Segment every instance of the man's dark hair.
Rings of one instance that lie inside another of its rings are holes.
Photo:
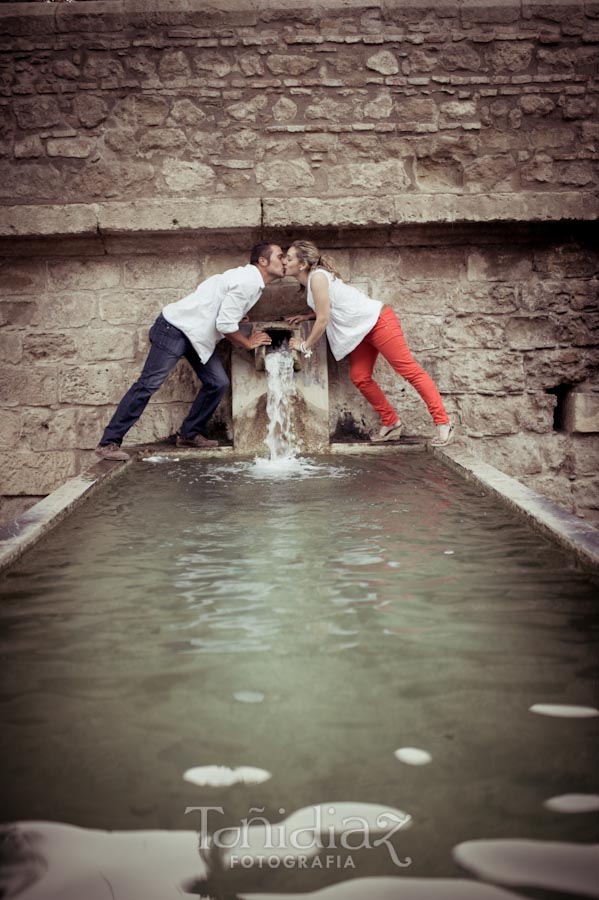
[[[262,241],[252,247],[250,255],[250,264],[257,265],[261,256],[269,260],[272,252],[273,242],[267,241]]]

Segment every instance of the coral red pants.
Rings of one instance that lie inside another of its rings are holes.
[[[399,417],[376,382],[372,378],[373,368],[380,352],[396,372],[409,382],[418,392],[426,404],[435,424],[443,424],[450,421],[438,390],[433,380],[413,359],[403,334],[399,320],[391,308],[384,307],[374,327],[350,354],[350,376],[353,383],[378,413],[384,426],[394,424]]]

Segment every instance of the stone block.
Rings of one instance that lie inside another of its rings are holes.
[[[54,97],[39,96],[31,99],[17,100],[14,105],[14,113],[19,127],[24,129],[45,128],[60,124],[63,117],[57,99]]]
[[[73,358],[79,349],[72,336],[64,333],[30,333],[25,335],[23,339],[23,349],[25,360],[30,361],[48,361]]]
[[[502,318],[492,318],[478,315],[476,316],[459,316],[451,319],[443,328],[443,347],[447,349],[472,348],[481,348],[500,349],[505,346],[505,324]]]
[[[415,353],[439,349],[442,344],[444,328],[442,318],[429,316],[410,314],[401,314],[400,321],[402,330],[411,351]]]
[[[77,290],[86,291],[91,290],[98,291],[119,286],[121,279],[120,264],[113,259],[61,259],[59,260],[49,260],[47,265],[48,273],[48,285],[50,291],[70,291]]]
[[[541,311],[545,312],[550,310],[559,313],[566,313],[571,310],[597,309],[599,302],[599,283],[593,280],[565,278],[560,280],[555,279],[526,282],[521,285],[521,304],[523,309],[533,312]]]
[[[252,227],[257,228],[261,222],[261,207],[259,198],[235,199],[216,198],[212,200],[200,198],[193,200],[181,199],[174,200],[162,200],[132,201],[128,203],[108,203],[97,207],[98,223],[103,232],[119,233],[124,232],[163,232],[185,230],[201,231],[212,230],[226,230]]]
[[[88,362],[111,360],[124,360],[133,361],[136,355],[137,343],[137,337],[134,330],[123,330],[112,328],[91,328],[82,330],[83,334],[75,334],[79,359]]]
[[[525,383],[528,390],[548,389],[564,384],[576,384],[584,381],[597,373],[597,355],[592,349],[570,348],[565,347],[525,352],[521,353],[525,374]]]
[[[227,113],[234,119],[240,122],[247,123],[255,123],[258,115],[266,108],[268,101],[265,95],[261,94],[248,101],[244,101],[229,105],[226,108]]]
[[[256,181],[267,191],[285,191],[302,188],[311,187],[315,184],[315,179],[308,163],[303,159],[292,159],[294,160],[277,161],[266,163],[258,163],[255,170]]]
[[[589,510],[599,510],[599,476],[595,475],[594,477],[586,477],[572,483],[572,494],[577,512],[582,511],[583,513]]]
[[[95,141],[88,137],[52,139],[47,141],[46,148],[49,157],[81,158],[87,158],[94,150],[96,145]]]
[[[19,363],[23,355],[23,338],[21,333],[14,331],[6,331],[0,334],[0,359],[5,363]]]
[[[58,389],[58,398],[61,403],[78,405],[97,406],[107,404],[117,404],[135,378],[130,378],[130,373],[120,364],[113,361],[99,364],[63,367],[59,374]]]
[[[482,66],[482,59],[480,54],[473,48],[464,43],[458,45],[448,46],[439,53],[439,66],[442,71],[469,71],[478,72]]]
[[[96,217],[92,207],[79,204],[72,206],[29,206],[25,205],[21,206],[4,207],[0,219],[0,235],[8,235],[16,237],[30,235],[35,237],[52,236],[63,234],[91,234],[96,235]]]
[[[273,75],[290,75],[295,76],[302,75],[318,66],[318,60],[310,58],[304,55],[284,54],[286,55],[272,54],[266,58],[266,65]]]
[[[321,198],[292,198],[288,199],[266,198],[263,202],[263,227],[306,227],[316,225],[324,226],[333,225],[340,227],[346,225],[353,226],[386,224],[395,219],[394,204],[392,198],[352,197],[344,197],[339,199]]]
[[[274,118],[278,122],[287,122],[292,121],[296,117],[298,109],[297,104],[289,98],[285,97],[280,97],[278,101],[273,106],[272,110]]]
[[[13,260],[5,259],[0,261],[0,292],[5,297],[22,294],[38,295],[45,289],[45,267],[43,262],[26,260]]]
[[[367,68],[385,75],[393,75],[399,73],[400,69],[396,56],[388,50],[382,50],[368,57],[366,64]]]
[[[509,318],[506,325],[505,332],[507,343],[512,349],[525,350],[556,347],[559,340],[559,324],[551,318],[544,316],[524,317],[524,316]]]
[[[377,163],[351,163],[340,166],[331,166],[327,171],[328,186],[330,191],[362,192],[375,193],[383,189],[396,190],[409,186],[410,180],[406,172],[404,163],[400,160],[390,160]]]
[[[464,179],[464,169],[462,161],[450,155],[423,157],[416,160],[414,166],[415,181],[420,191],[427,193],[446,193],[450,191],[462,191]]]
[[[170,151],[181,150],[187,144],[187,138],[185,133],[182,129],[174,128],[154,128],[143,133],[136,143],[136,145],[140,153],[148,153],[154,151]]]
[[[520,355],[497,350],[480,350],[472,349],[467,354],[461,353],[444,354],[436,360],[435,365],[437,373],[436,382],[439,389],[452,392],[505,392],[524,391],[525,384],[523,361]]]
[[[124,288],[156,290],[162,288],[171,288],[181,291],[181,298],[192,292],[201,281],[201,266],[198,257],[183,255],[165,257],[143,256],[124,261]]]
[[[77,473],[77,458],[75,452],[67,451],[34,452],[28,450],[20,449],[9,452],[0,452],[0,470],[3,474],[3,493],[8,496],[34,494],[41,495],[49,493]]]
[[[189,403],[179,403],[173,402],[166,404],[157,401],[153,398],[146,408],[142,417],[128,433],[126,437],[126,445],[133,445],[154,442],[164,439],[177,432],[179,426],[189,411]]]
[[[579,433],[570,433],[568,444],[568,468],[570,472],[576,475],[594,475],[598,472],[599,450],[599,438],[592,433]]]
[[[358,248],[350,254],[351,279],[366,277],[376,278],[378,282],[390,281],[395,283],[401,278],[401,258],[398,251],[386,249],[362,249]]]
[[[35,324],[39,321],[38,306],[34,301],[12,301],[0,299],[0,325],[17,326],[23,326]]]
[[[216,178],[214,171],[211,167],[199,162],[174,159],[167,159],[162,165],[162,173],[169,190],[191,194],[199,194],[211,188]]]
[[[398,313],[400,320],[407,314],[413,314],[425,316],[445,316],[452,311],[445,286],[439,282],[422,282],[412,281],[399,283],[390,281],[377,284],[375,292],[376,299],[393,307]]]
[[[592,277],[596,275],[599,264],[599,251],[590,247],[580,246],[573,242],[536,250],[534,254],[534,268],[541,276],[568,277],[580,278],[584,276]]]
[[[19,410],[3,409],[0,418],[0,449],[8,450],[18,446],[23,430],[23,412]]]
[[[57,402],[58,396],[58,372],[54,366],[40,366],[35,367],[3,366],[0,370],[0,404],[7,407],[28,406],[41,406],[50,405]]]
[[[464,429],[478,437],[487,437],[504,434],[519,434],[525,432],[533,432],[541,434],[550,434],[553,429],[553,413],[556,403],[556,396],[538,392],[534,394],[502,395],[464,395],[458,398],[457,402],[460,413],[460,420]]]
[[[472,250],[468,257],[468,280],[473,281],[516,281],[529,279],[532,274],[532,260],[528,250],[524,248],[505,249],[499,247],[486,250]]]
[[[525,434],[517,434],[513,435],[498,435],[482,440],[470,443],[469,447],[476,456],[483,459],[487,463],[512,476],[522,480],[524,476],[538,475],[544,472],[544,461],[536,436]]]
[[[438,118],[438,107],[434,100],[428,98],[414,97],[401,97],[396,100],[395,106],[395,110],[399,126],[405,129],[412,129],[423,123],[434,124]]]
[[[99,297],[99,318],[113,325],[143,325],[149,328],[163,307],[169,303],[181,298],[185,293],[178,296],[171,290],[155,291],[142,290],[111,293],[102,293]],[[190,289],[187,293],[192,293]]]
[[[64,293],[48,294],[41,297],[38,306],[38,312],[36,318],[36,324],[45,329],[58,329],[87,326],[97,314],[97,294],[91,290],[83,291],[75,294]]]
[[[45,155],[45,148],[39,136],[37,135],[29,135],[21,139],[15,140],[14,149],[14,154],[15,158],[37,158]]]
[[[565,396],[563,407],[563,427],[565,431],[579,433],[599,433],[599,392],[592,392],[572,391]],[[595,462],[599,469],[599,456]]]
[[[400,250],[400,265],[401,277],[405,280],[444,280],[463,279],[466,273],[466,262],[464,249],[460,248],[439,249],[428,247],[424,248],[404,249]]]
[[[509,41],[496,41],[490,50],[487,56],[487,61],[495,72],[504,71],[510,73],[525,71],[529,68],[532,58],[534,50],[534,44],[528,41],[507,40]]]

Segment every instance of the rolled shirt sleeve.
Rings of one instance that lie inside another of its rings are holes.
[[[261,290],[247,290],[255,287],[246,282],[239,281],[230,285],[220,307],[216,321],[216,330],[224,335],[239,331],[239,323],[260,296]]]

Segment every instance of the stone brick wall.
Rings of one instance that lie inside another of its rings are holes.
[[[0,8],[0,95],[2,99],[0,198],[9,203],[86,203],[109,198],[278,197],[282,194],[318,197],[448,194],[592,193],[597,188],[597,49],[599,42],[599,5],[595,2],[478,2],[474,0],[339,2],[303,5],[288,2],[178,3],[98,2],[3,4]]]
[[[599,520],[598,436],[566,432],[553,410],[573,385],[597,392],[597,193],[599,4],[460,0],[394,2],[332,0],[302,8],[288,0],[80,2],[0,4],[0,350],[0,472],[1,518],[7,520],[89,463],[101,429],[144,359],[148,328],[161,306],[189,292],[201,278],[244,260],[247,247],[261,237],[311,236],[337,256],[344,275],[397,309],[414,353],[438,383],[471,451],[591,519]],[[194,393],[193,380],[181,364],[130,435],[131,442],[153,440],[175,431]],[[331,364],[331,428],[375,421],[348,381],[347,364]],[[427,434],[431,426],[415,393],[380,365],[380,380],[400,408],[412,433]],[[293,311],[299,301],[294,285],[271,286],[253,313],[256,320]],[[229,412],[224,404],[216,427],[226,430]]]

